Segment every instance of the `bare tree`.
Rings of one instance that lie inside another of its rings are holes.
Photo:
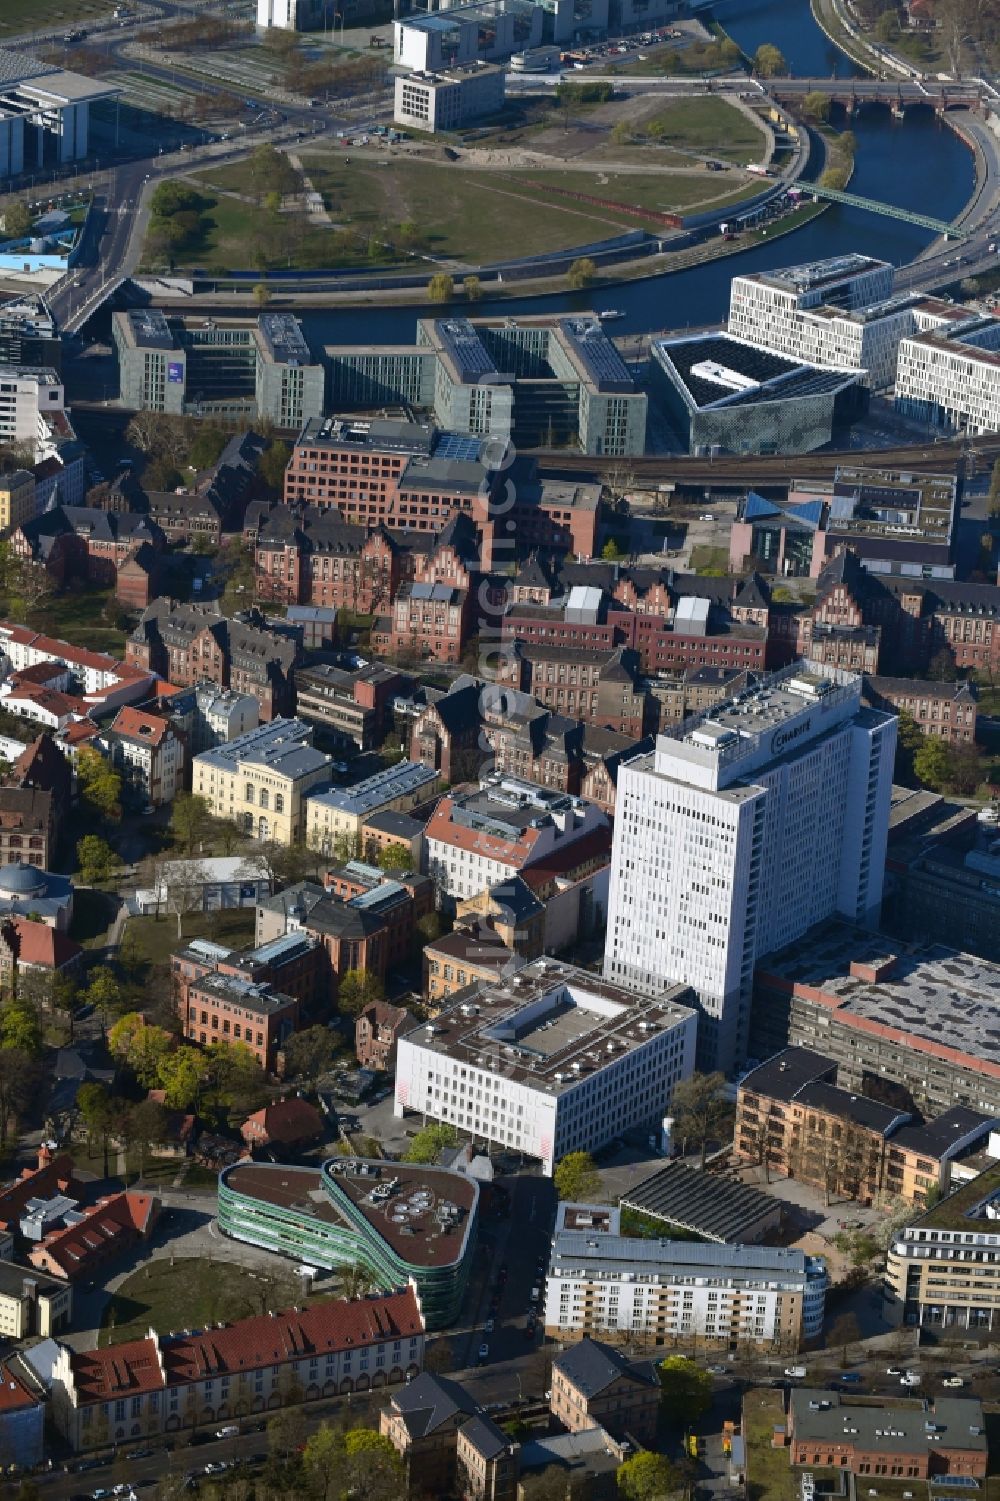
[[[183,917],[202,908],[204,901],[204,889],[208,881],[208,872],[200,861],[184,860],[174,862],[169,873],[166,895],[166,910],[177,918],[177,938],[183,938]]]

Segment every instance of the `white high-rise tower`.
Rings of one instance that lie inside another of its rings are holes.
[[[862,707],[860,677],[802,660],[657,741],[656,750],[619,769],[604,974],[651,995],[679,981],[693,986],[700,1000],[699,1067],[733,1070],[745,1053],[754,964],[761,955],[782,946],[831,913],[868,923],[877,917],[881,899],[896,732],[896,717]]]

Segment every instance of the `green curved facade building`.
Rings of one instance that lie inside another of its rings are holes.
[[[414,1282],[427,1330],[441,1329],[457,1320],[471,1266],[478,1221],[479,1187],[471,1177],[447,1169],[335,1157],[314,1168],[243,1162],[224,1169],[219,1175],[218,1224],[225,1235],[325,1270],[357,1265],[368,1271],[381,1290],[389,1291]]]

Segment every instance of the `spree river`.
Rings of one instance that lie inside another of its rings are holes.
[[[626,315],[608,327],[615,334],[720,322],[726,316],[730,280],[735,274],[768,269],[856,250],[899,264],[912,260],[933,238],[931,233],[904,222],[834,204],[810,224],[772,244],[710,264],[601,290],[600,306],[616,306]],[[943,219],[954,219],[973,194],[975,173],[972,152],[927,109],[910,110],[902,120],[894,120],[884,108],[864,108],[851,123],[858,145],[851,192]],[[764,41],[778,46],[798,76],[849,76],[858,70],[826,37],[811,16],[809,0],[719,0],[718,19],[749,55]],[[427,312],[426,300],[413,307],[381,307],[300,312],[311,345],[412,342],[415,318]],[[479,302],[477,315],[589,310],[593,305],[593,292]]]

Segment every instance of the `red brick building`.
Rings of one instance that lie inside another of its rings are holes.
[[[379,1071],[388,1071],[395,1067],[396,1047],[399,1036],[416,1024],[410,1012],[385,1001],[375,1001],[366,1006],[357,1017],[355,1029],[355,1053],[360,1066]]]
[[[277,627],[256,610],[248,610],[228,618],[220,614],[217,604],[180,604],[160,597],[145,610],[139,624],[126,640],[126,663],[154,672],[178,687],[190,687],[206,681],[258,698],[262,723],[294,712],[293,676],[301,651],[298,632]]]
[[[530,644],[515,643],[498,665],[498,678],[528,692],[541,704],[566,716],[606,727],[637,740],[644,736],[649,710],[649,700],[640,674],[638,654],[629,648],[618,647],[605,657],[583,647],[552,645],[538,642]]]
[[[199,1044],[242,1042],[255,1056],[263,1069],[274,1073],[279,1051],[287,1039],[299,1026],[301,1009],[298,999],[274,990],[268,985],[248,986],[244,979],[217,973],[211,973],[190,980],[183,989],[184,1001],[177,1004],[184,1038]]]
[[[388,607],[401,580],[400,550],[381,524],[371,530],[342,522],[336,518],[278,506],[261,526],[255,547],[255,591],[260,602],[311,605],[373,613]]]
[[[94,1205],[82,1211],[83,1218],[73,1225],[51,1231],[28,1250],[28,1258],[33,1266],[53,1276],[72,1282],[92,1280],[107,1266],[120,1258],[138,1243],[149,1239],[159,1214],[160,1200],[154,1195],[133,1191],[127,1191],[100,1200]]]
[[[854,1403],[837,1392],[797,1387],[790,1394],[786,1439],[791,1464],[844,1469],[861,1478],[885,1477],[901,1483],[938,1476],[964,1476],[982,1480],[987,1474],[988,1450],[982,1406],[978,1399],[937,1395],[929,1402],[918,1400],[892,1405],[889,1398],[875,1405]]]

